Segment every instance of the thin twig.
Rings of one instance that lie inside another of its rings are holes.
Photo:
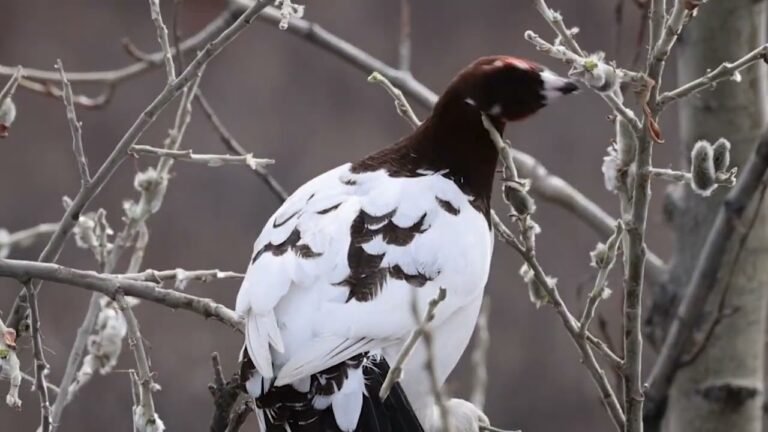
[[[24,284],[29,305],[31,329],[31,333],[33,345],[35,388],[39,395],[41,418],[41,423],[39,429],[42,432],[49,432],[51,428],[51,422],[48,389],[46,378],[48,370],[48,365],[44,357],[44,351],[40,329],[41,325],[36,291],[30,282]]]
[[[67,364],[59,386],[60,391],[58,393],[52,407],[51,414],[53,429],[56,429],[60,423],[62,414],[65,406],[71,401],[73,396],[79,389],[79,387],[73,388],[78,368],[83,359],[84,350],[88,339],[96,323],[101,307],[100,301],[101,297],[100,293],[93,292],[89,301],[89,306],[81,324],[78,328],[75,339],[67,359]]]
[[[160,7],[159,0],[149,0],[151,14],[152,20],[156,28],[157,38],[160,44],[163,55],[163,59],[165,66],[168,84],[172,83],[176,78],[175,67],[167,29],[163,21]]]
[[[425,367],[428,373],[430,383],[430,387],[441,421],[441,430],[444,432],[454,432],[454,426],[451,421],[444,394],[441,388],[441,384],[437,374],[433,335],[431,330],[429,324],[434,318],[434,311],[438,304],[446,298],[446,291],[442,286],[436,297],[429,302],[427,313],[424,318],[420,320],[419,328],[423,339],[426,353],[426,362]],[[406,353],[402,358],[402,362],[400,362],[401,355],[398,355],[398,374],[397,379],[399,380],[402,376],[402,366],[410,353]],[[412,305],[412,311],[415,319],[419,320],[418,311],[418,305],[414,294]],[[391,369],[384,383],[386,384],[394,369]],[[381,393],[385,391],[383,385],[379,396],[383,399]],[[405,345],[402,351],[405,352]]]
[[[78,121],[74,104],[72,88],[66,76],[61,60],[58,59],[56,66],[60,74],[62,84],[63,92],[62,98],[66,107],[66,113],[72,136],[73,144],[73,151],[79,168],[81,183],[81,189],[85,187],[91,180],[87,159],[84,152],[82,138],[82,130],[81,123]]]
[[[32,244],[40,238],[52,234],[58,228],[58,224],[54,223],[45,223],[11,233],[4,229],[0,229],[0,258],[6,257],[14,247],[26,247]]]
[[[35,383],[35,379],[34,376],[32,376],[26,373],[22,372],[20,372],[20,374],[23,380],[33,385],[34,387]],[[55,394],[59,394],[59,389],[57,386],[50,383],[46,382],[46,385],[49,391]]]
[[[196,154],[189,150],[170,150],[141,145],[133,145],[129,152],[135,155],[146,155],[155,156],[190,162],[200,163],[212,167],[217,167],[228,164],[245,165],[255,171],[260,167],[264,167],[274,163],[273,159],[263,159],[255,158],[252,153],[241,156],[206,154]]]
[[[474,347],[471,356],[471,362],[474,373],[470,402],[483,412],[487,393],[488,374],[487,355],[490,344],[489,324],[490,306],[491,308],[490,299],[487,295],[483,301],[475,330]]]
[[[180,269],[158,271],[150,269],[144,271],[140,273],[114,274],[115,277],[141,281],[158,283],[171,280],[178,281],[188,281],[192,280],[205,283],[216,280],[231,279],[242,279],[244,274],[235,272],[223,271],[217,269],[211,270],[186,270]]]
[[[139,392],[139,400],[135,407],[140,407],[141,411],[141,415],[133,417],[135,422],[137,417],[146,423],[139,429],[143,431],[147,429],[147,425],[153,425],[161,421],[156,413],[152,394],[155,386],[149,366],[149,362],[140,331],[138,322],[132,310],[127,304],[125,298],[121,293],[116,296],[116,301],[120,309],[123,313],[125,317],[128,331],[129,344],[133,350],[138,372]]]
[[[707,88],[713,88],[720,81],[728,79],[740,80],[739,71],[759,61],[765,61],[768,57],[768,44],[759,47],[748,54],[732,63],[725,62],[713,70],[701,77],[685,84],[678,88],[665,93],[658,97],[657,105],[659,110],[663,109],[667,104],[681,99]]]
[[[422,319],[419,320],[419,324],[416,329],[412,332],[404,344],[395,361],[390,367],[390,370],[379,392],[379,396],[382,400],[386,398],[394,385],[402,378],[403,372],[403,366],[413,351],[418,341],[423,337],[425,329],[434,318],[436,307],[446,298],[446,289],[441,287],[437,296],[430,301]]]
[[[692,176],[690,172],[685,172],[667,169],[651,167],[649,171],[652,177],[658,178],[680,183],[692,184]],[[736,179],[737,169],[735,168],[725,172],[717,172],[715,176],[715,185],[731,187],[735,185]]]
[[[661,81],[666,61],[685,23],[692,13],[685,8],[686,0],[675,0],[674,5],[663,30],[656,44],[652,46],[651,53],[649,57],[647,69],[647,74],[650,79],[654,81],[655,85],[650,93],[649,106],[655,106],[658,98]]]
[[[6,100],[12,97],[24,73],[22,66],[18,66],[14,68],[11,77],[3,88],[0,92],[0,108],[4,104]]]
[[[394,99],[396,108],[398,113],[409,122],[410,125],[415,128],[419,126],[421,122],[416,116],[401,91],[390,83],[390,81],[378,72],[373,72],[368,78],[368,82],[380,84],[392,97]]]
[[[200,89],[198,87],[195,97],[203,112],[218,134],[223,144],[232,152],[238,155],[243,156],[250,154],[244,149],[228,130],[210,105]],[[260,178],[270,190],[280,201],[284,201],[288,198],[288,194],[285,189],[269,172],[265,167],[257,165],[253,172]]]

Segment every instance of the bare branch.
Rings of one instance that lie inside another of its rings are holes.
[[[81,123],[78,121],[74,105],[72,89],[64,71],[63,64],[59,58],[56,67],[60,74],[63,90],[62,98],[66,107],[66,112],[73,140],[73,151],[77,162],[81,180],[81,189],[85,187],[91,180],[87,160],[83,148]]]
[[[184,161],[204,164],[211,167],[217,167],[228,164],[239,164],[246,165],[254,171],[274,163],[273,159],[260,159],[253,157],[252,153],[241,156],[206,154],[196,154],[189,150],[176,150],[162,149],[149,146],[139,145],[133,145],[129,151],[133,155],[148,155]]]
[[[49,432],[51,428],[50,405],[49,406],[48,388],[46,382],[46,378],[48,370],[48,365],[44,357],[44,350],[42,342],[42,337],[40,333],[40,319],[37,298],[37,293],[31,283],[27,282],[25,286],[26,293],[29,304],[31,328],[31,333],[33,345],[34,369],[35,388],[39,395],[41,418],[41,423],[39,429],[42,432]]]
[[[53,264],[31,261],[0,259],[0,277],[5,277],[23,280],[37,279],[61,283],[101,293],[113,299],[121,292],[128,297],[135,297],[165,306],[174,309],[182,309],[190,311],[207,318],[213,318],[237,330],[242,330],[242,320],[234,311],[208,298],[199,297],[175,291],[164,289],[156,284],[150,282],[138,281],[120,277],[75,269]]]
[[[56,231],[58,224],[54,223],[44,223],[25,229],[11,233],[4,229],[0,229],[0,258],[5,258],[14,247],[26,247],[32,244],[40,238],[48,235]]]
[[[487,355],[490,344],[489,324],[490,306],[491,308],[490,299],[487,295],[483,301],[475,330],[474,348],[471,355],[471,362],[474,374],[472,390],[470,400],[472,404],[482,411],[484,409],[487,391],[488,374],[487,365]]]
[[[69,354],[65,371],[60,382],[59,391],[52,407],[51,416],[54,430],[58,427],[64,407],[68,404],[81,385],[82,384],[74,385],[78,366],[81,362],[83,358],[83,353],[88,337],[91,333],[96,323],[98,315],[101,309],[100,304],[100,295],[94,292],[91,297],[89,302],[89,306],[81,324],[77,331],[75,340]]]
[[[740,81],[739,71],[759,61],[768,59],[768,44],[759,47],[745,56],[732,63],[725,62],[700,78],[692,81],[674,90],[664,93],[657,100],[658,110],[662,109],[668,104],[686,97],[707,88],[713,88],[720,81],[728,79]]]
[[[134,407],[134,425],[138,420],[140,423],[138,430],[142,432],[149,431],[161,431],[164,429],[162,421],[156,413],[152,394],[156,385],[153,381],[151,372],[149,366],[149,362],[140,331],[138,322],[132,310],[127,304],[123,295],[118,293],[116,300],[120,309],[125,316],[128,332],[129,344],[134,352],[138,372],[139,394],[139,401]]]
[[[690,184],[692,183],[692,177],[690,172],[685,172],[667,169],[657,168],[650,168],[650,176],[674,182]],[[717,172],[715,176],[715,184],[720,186],[733,187],[736,183],[737,168],[734,168],[726,172]]]
[[[691,16],[692,12],[687,10],[685,6],[686,1],[682,0],[675,0],[672,10],[658,41],[652,48],[648,63],[647,74],[655,83],[655,88],[650,91],[649,105],[654,106],[658,98],[659,91],[661,84],[661,80],[666,61],[669,56],[671,50],[681,32],[684,25],[687,20]]]
[[[9,80],[0,92],[0,107],[4,104],[6,100],[12,97],[24,73],[23,69],[20,65],[15,68],[6,68],[13,71]]]
[[[140,273],[122,274],[116,274],[115,277],[141,281],[158,283],[171,280],[178,282],[183,281],[196,281],[206,283],[214,280],[233,279],[242,279],[244,274],[226,271],[217,270],[186,270],[178,268],[177,269],[160,271],[149,269]]]
[[[441,287],[436,297],[429,302],[428,308],[424,318],[420,320],[419,330],[414,331],[414,334],[419,331],[422,338],[423,338],[426,352],[426,362],[425,367],[428,373],[430,384],[431,392],[434,398],[441,420],[441,430],[444,432],[454,432],[454,426],[451,421],[444,394],[441,388],[441,384],[437,375],[433,336],[429,324],[434,318],[434,312],[436,308],[446,297],[446,289]],[[402,356],[402,361],[400,361],[401,355],[399,354],[396,362],[397,366],[397,381],[402,377],[402,366],[405,362],[410,354],[410,352],[406,352],[407,341],[401,352]],[[419,320],[418,311],[418,305],[414,294],[412,305],[412,311],[415,319]],[[381,389],[380,396],[384,393],[387,382],[395,369],[391,368]],[[416,336],[414,341],[418,341],[418,336]],[[389,392],[389,386],[385,391]]]
[[[389,80],[379,73],[374,71],[368,78],[368,82],[381,84],[384,88],[392,97],[395,101],[395,106],[399,115],[408,121],[411,126],[415,128],[419,126],[421,122],[416,116],[400,90],[392,85]]]
[[[159,0],[149,0],[151,15],[154,24],[156,28],[157,38],[160,44],[163,55],[163,59],[165,66],[168,83],[172,83],[176,78],[175,67],[167,29],[163,21],[160,7]]]

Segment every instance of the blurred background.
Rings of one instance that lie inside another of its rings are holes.
[[[257,21],[210,63],[200,84],[209,101],[235,137],[256,156],[276,159],[271,173],[290,191],[314,176],[344,162],[357,159],[398,139],[411,129],[395,112],[391,99],[379,86],[366,83],[366,75],[274,25]],[[500,241],[496,246],[488,292],[491,304],[487,414],[496,426],[528,431],[601,431],[613,428],[593,385],[559,319],[550,308],[536,309],[517,273],[522,261]],[[164,205],[148,222],[151,236],[144,267],[245,271],[255,236],[280,202],[245,166],[208,167],[180,162],[175,165]],[[120,40],[127,37],[147,53],[159,49],[147,2],[120,0],[0,0],[0,65],[51,69],[59,58],[68,72],[113,69],[135,62],[122,49]],[[63,212],[62,195],[75,196],[80,183],[64,108],[60,100],[19,88],[15,100],[19,113],[8,138],[0,141],[0,226],[12,232],[40,223],[58,221]],[[552,41],[552,33],[528,1],[478,0],[470,2],[413,1],[413,74],[438,93],[458,70],[478,56],[502,53],[531,58],[564,73],[564,66],[532,49],[521,37],[528,28]],[[242,337],[219,323],[145,302],[136,309],[161,391],[154,396],[158,411],[169,430],[207,430],[213,403],[206,387],[212,379],[210,353],[219,351],[227,374],[232,373]],[[531,154],[616,216],[619,200],[604,188],[600,165],[612,134],[607,107],[596,95],[587,92],[560,101],[524,123],[509,125],[506,135],[515,146]],[[588,253],[601,238],[563,209],[539,200],[537,219],[543,230],[538,242],[539,258],[547,271],[558,278],[561,291],[573,310],[580,310],[595,273],[588,267]],[[308,3],[305,17],[389,63],[396,65],[400,2],[328,0]],[[641,13],[630,0],[551,0],[549,5],[562,11],[568,24],[580,27],[579,40],[587,50],[603,50],[629,67],[636,52]],[[94,171],[165,83],[164,71],[160,68],[118,85],[110,103],[99,110],[79,109],[86,152]],[[131,389],[126,370],[135,366],[127,346],[115,373],[93,380],[65,410],[60,431],[131,431]],[[87,309],[89,291],[46,282],[40,296],[43,335],[53,383],[59,383],[77,327]],[[105,207],[113,227],[121,226],[121,202],[136,195],[132,187],[134,172],[157,161],[151,158],[126,160],[89,208]],[[205,26],[227,6],[224,0],[183,0],[179,5],[178,26],[187,37]],[[37,396],[26,382],[22,386],[23,412],[16,412],[0,403],[0,430],[32,431],[39,423]],[[181,147],[204,153],[226,153],[216,133],[197,110]],[[658,185],[649,220],[649,246],[656,254],[667,258],[673,241],[661,215],[663,185]],[[238,286],[237,281],[204,284],[190,283],[188,291],[233,306]],[[677,167],[674,114],[663,122],[669,145],[656,146],[656,167]],[[447,383],[452,396],[469,397],[473,373],[467,354]],[[171,124],[174,102],[143,137],[140,144],[160,146]],[[70,241],[58,262],[78,268],[95,269],[93,257]],[[618,340],[620,297],[616,295],[600,307],[614,340]],[[20,287],[15,281],[0,278],[0,312],[7,313]],[[12,252],[13,259],[37,259],[44,241]],[[32,374],[27,337],[22,350],[22,369]],[[100,86],[75,86],[75,92],[97,95]],[[174,4],[166,0],[162,8],[170,27]],[[624,3],[623,19],[617,19],[616,3]]]

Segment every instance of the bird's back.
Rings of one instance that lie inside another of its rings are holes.
[[[439,309],[435,322],[436,337],[443,338],[438,369],[441,382],[455,365],[469,340],[490,264],[491,236],[487,221],[468,196],[442,173],[422,171],[411,177],[391,176],[386,169],[356,173],[349,163],[317,177],[298,190],[269,221],[256,242],[252,261],[238,296],[237,310],[248,317],[245,352],[256,367],[243,376],[250,377],[249,392],[257,397],[257,404],[264,409],[265,423],[302,425],[300,430],[330,430],[330,423],[346,432],[369,422],[380,422],[379,429],[364,428],[356,430],[414,430],[416,417],[401,388],[383,402],[377,399],[376,383],[383,380],[390,361],[416,324],[411,305],[416,300],[421,311],[442,286],[448,288],[448,297]],[[440,335],[441,322],[460,315],[461,335]],[[414,362],[407,373],[414,382],[425,382],[422,362]],[[423,358],[422,346],[414,356]]]

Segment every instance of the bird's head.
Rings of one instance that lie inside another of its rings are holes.
[[[519,120],[533,114],[559,96],[575,92],[579,88],[574,81],[561,77],[542,66],[530,61],[508,56],[489,56],[480,58],[469,65],[456,76],[444,93],[437,105],[467,104],[488,115],[493,119],[502,123]]]

